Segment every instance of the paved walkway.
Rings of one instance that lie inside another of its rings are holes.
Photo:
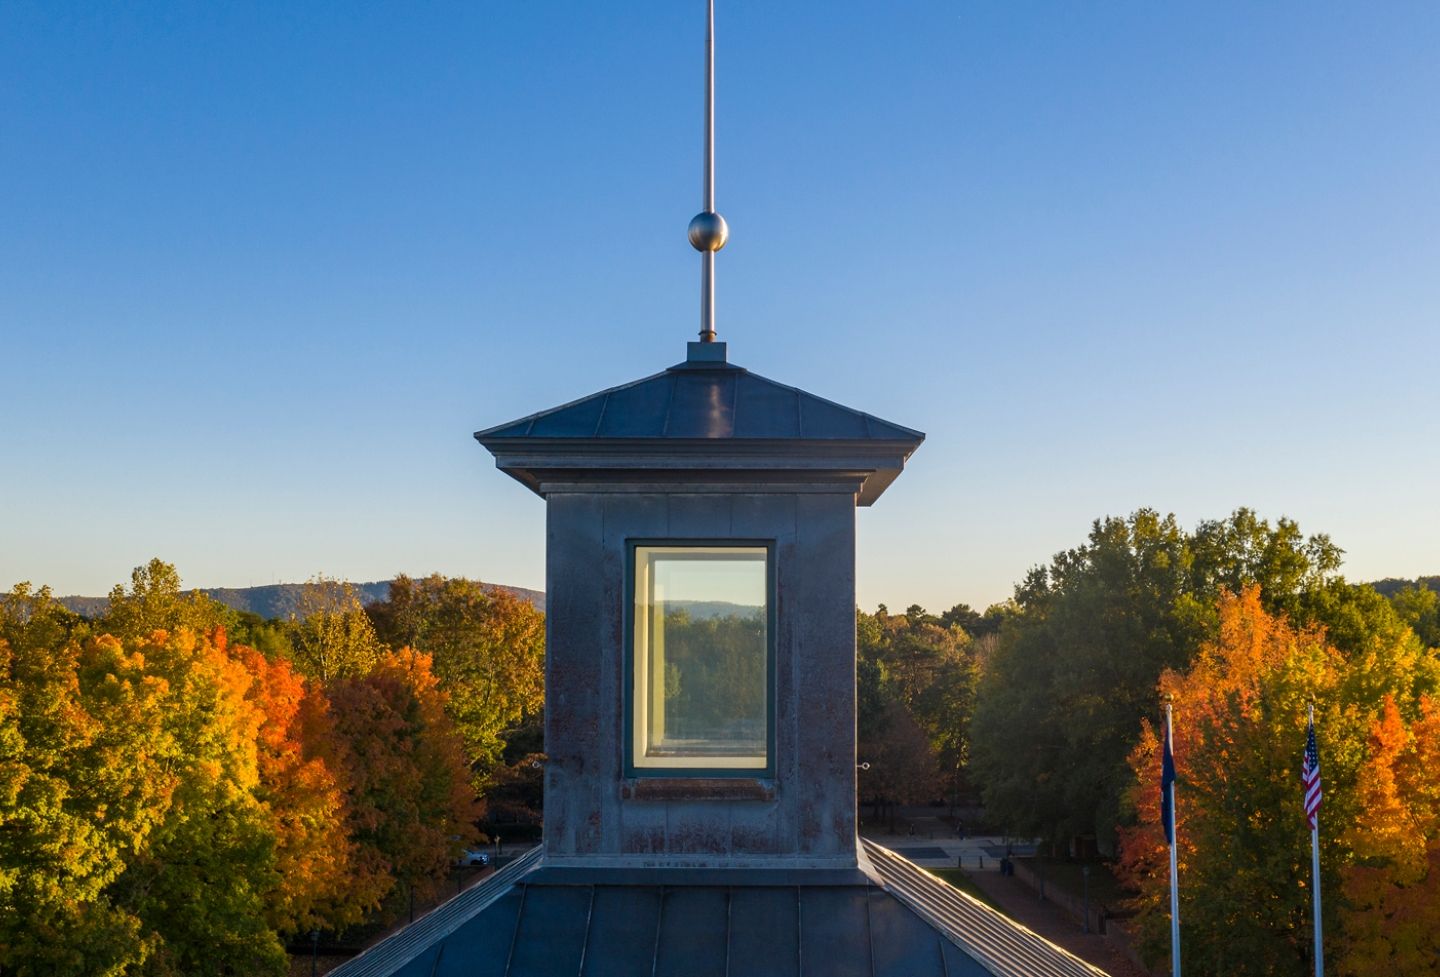
[[[1009,847],[1013,855],[1022,856],[1034,854],[1034,843],[987,835],[958,837],[947,826],[937,820],[933,828],[926,827],[925,819],[915,819],[916,833],[889,835],[866,830],[863,834],[877,843],[898,853],[924,868],[961,868],[988,871],[998,869],[999,861]]]

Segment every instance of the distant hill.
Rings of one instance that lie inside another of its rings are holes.
[[[286,618],[297,610],[304,584],[273,584],[244,588],[198,588],[217,601],[238,611],[253,613],[267,619]],[[67,596],[59,598],[59,602],[70,610],[87,617],[96,617],[104,613],[108,605],[108,597]],[[482,584],[486,590],[507,592],[530,603],[543,613],[545,609],[545,592],[498,584]],[[385,600],[389,595],[390,581],[352,583],[363,604]]]
[[[714,618],[751,618],[762,612],[761,606],[745,605],[722,601],[698,601],[676,600],[666,602],[667,610],[687,610],[693,620],[706,620]]]
[[[1368,584],[1374,589],[1387,598],[1393,597],[1397,592],[1408,587],[1419,586],[1433,591],[1440,592],[1440,576],[1427,576],[1414,579],[1387,578]]]

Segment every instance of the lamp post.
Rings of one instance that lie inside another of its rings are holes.
[[[1090,868],[1089,864],[1082,866],[1082,876],[1083,910],[1084,919],[1083,932],[1090,933],[1089,920],[1088,883],[1090,872]]]

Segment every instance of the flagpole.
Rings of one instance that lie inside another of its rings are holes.
[[[1315,977],[1323,977],[1323,941],[1320,878],[1320,860],[1318,838],[1318,809],[1311,820],[1312,859]],[[1313,735],[1314,715],[1313,701],[1308,707],[1308,717],[1309,735]]]
[[[1177,850],[1177,832],[1175,828],[1177,821],[1175,803],[1175,787],[1172,779],[1168,786],[1171,825],[1169,851],[1170,873],[1170,892],[1172,963],[1172,977],[1181,977],[1179,921]],[[1166,703],[1166,752],[1173,756],[1173,741],[1172,732],[1173,724],[1171,703]]]

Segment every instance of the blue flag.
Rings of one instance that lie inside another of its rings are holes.
[[[1171,729],[1169,716],[1167,714],[1164,742],[1161,787],[1161,814],[1167,842],[1173,846],[1175,837],[1174,809],[1172,804],[1173,788],[1176,777],[1171,740]]]

